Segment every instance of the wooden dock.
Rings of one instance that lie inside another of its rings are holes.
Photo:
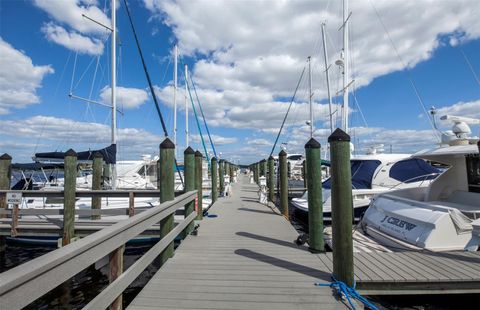
[[[174,257],[164,265],[130,304],[129,309],[301,309],[328,309],[347,308],[344,304],[335,298],[331,288],[314,286],[315,282],[329,283],[330,273],[320,269],[321,261],[304,247],[297,247],[294,242],[298,234],[288,221],[277,212],[258,202],[258,185],[247,183],[247,178],[241,176],[239,183],[233,184],[233,193],[231,197],[222,198],[213,205],[209,212],[211,217],[207,217],[201,222],[198,235],[187,238],[177,249]]]

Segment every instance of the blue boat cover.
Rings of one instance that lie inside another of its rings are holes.
[[[432,166],[423,160],[416,158],[410,158],[412,159],[403,160],[396,163],[392,167],[389,172],[390,177],[402,182],[406,183],[410,183],[417,182],[425,180],[430,180],[436,178],[438,174],[443,171]]]
[[[97,152],[101,153],[106,164],[116,164],[116,144],[112,144],[105,148],[98,150],[92,150],[77,152],[77,160],[86,161],[93,161],[94,154]],[[38,162],[43,160],[47,161],[50,160],[63,160],[66,152],[46,152],[44,153],[35,153],[35,160]]]
[[[371,189],[372,185],[372,179],[377,168],[381,163],[380,161],[376,160],[351,160],[352,187],[354,189]],[[322,187],[326,189],[331,189],[331,178],[330,178],[323,182]]]

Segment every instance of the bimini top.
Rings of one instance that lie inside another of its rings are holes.
[[[77,152],[77,161],[84,162],[93,161],[94,154],[97,152],[101,153],[106,164],[116,164],[116,145],[112,144],[105,148],[97,150],[92,150]],[[36,153],[32,159],[36,162],[63,162],[65,154],[65,152],[46,152],[44,153]]]

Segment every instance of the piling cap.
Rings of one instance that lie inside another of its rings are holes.
[[[185,149],[184,154],[187,155],[191,155],[195,154],[195,152],[189,145],[189,147]]]
[[[75,156],[76,158],[77,154],[73,149],[69,149],[64,155],[65,157],[68,156]]]
[[[103,156],[101,152],[95,152],[94,154],[94,158],[103,158]]]
[[[332,142],[341,141],[350,142],[351,140],[349,135],[339,128],[337,128],[328,138],[328,142]]]
[[[195,157],[203,157],[202,153],[201,152],[197,150],[195,153]]]
[[[219,163],[224,163],[226,161],[222,159],[221,160],[220,158]]]
[[[212,157],[211,160],[212,161],[217,161],[217,158],[216,157]]]
[[[321,148],[321,144],[318,141],[313,138],[311,138],[305,145],[305,149],[317,149]]]
[[[11,160],[12,158],[9,154],[5,153],[0,157],[0,160]]]
[[[279,156],[287,156],[287,152],[286,154],[285,150],[282,149],[279,153]]]
[[[160,145],[160,149],[175,149],[175,144],[167,137]]]
[[[267,160],[263,159],[259,162],[263,163],[266,162],[266,161]]]
[[[269,160],[274,160],[274,158],[271,154],[268,159]]]

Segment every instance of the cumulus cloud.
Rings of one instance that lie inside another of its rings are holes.
[[[214,144],[215,145],[224,145],[236,143],[239,140],[235,137],[226,137],[218,135],[213,134],[211,137]],[[196,143],[200,143],[201,142],[201,138],[200,135],[191,135],[192,142]],[[207,137],[204,137],[204,139],[207,139]]]
[[[126,109],[136,108],[140,106],[145,103],[148,99],[148,93],[144,89],[132,88],[121,87],[117,86],[116,90],[117,96],[117,105]],[[107,86],[101,90],[100,95],[101,101],[109,105],[111,102],[111,87]]]
[[[467,102],[459,102],[452,105],[444,107],[437,109],[437,115],[441,117],[441,116],[446,115],[451,115],[467,117],[480,119],[480,99],[475,101]]]
[[[105,29],[97,24],[84,18],[82,15],[85,15],[94,20],[111,28],[111,22],[109,18],[101,9],[95,5],[98,5],[97,1],[88,0],[90,1],[66,0],[59,1],[55,0],[35,0],[34,4],[41,9],[48,13],[52,18],[61,23],[66,24],[77,31],[83,33],[92,33],[96,34],[105,33]]]
[[[82,54],[99,55],[103,54],[104,46],[103,42],[100,39],[92,38],[85,36],[73,31],[68,31],[64,28],[51,22],[50,22],[43,25],[42,30],[48,40],[54,42],[67,48]]]
[[[258,139],[247,139],[247,143],[248,145],[261,146],[267,146],[272,144],[272,142],[265,139],[261,139],[262,138]]]
[[[342,23],[341,2],[331,2],[327,10],[327,2],[317,1],[258,1],[249,3],[226,1],[174,1],[144,0],[144,4],[154,17],[172,28],[182,54],[195,56],[196,62],[192,70],[200,97],[209,113],[212,125],[239,128],[253,128],[264,131],[273,131],[272,119],[279,120],[273,115],[284,114],[285,108],[283,101],[291,96],[307,56],[312,55],[314,99],[318,103],[326,98],[320,28],[321,22],[326,21],[330,64],[340,57],[342,34],[337,29]],[[413,67],[420,62],[429,59],[438,46],[445,43],[457,44],[480,37],[480,7],[471,0],[459,1],[369,1],[352,1],[351,6],[352,15],[350,19],[351,75],[357,89],[368,84],[377,77]],[[341,76],[340,68],[333,65],[330,72],[332,81],[338,81]],[[341,90],[341,83],[332,83],[332,94]],[[304,81],[299,90],[307,89]],[[306,96],[300,92],[298,96],[305,100]],[[267,118],[264,122],[255,118]],[[388,35],[383,29],[383,25],[388,31]],[[171,101],[169,94],[167,103]]]
[[[11,109],[23,108],[31,104],[39,103],[40,99],[37,94],[37,89],[41,87],[41,82],[46,75],[54,72],[53,68],[49,65],[39,66],[34,65],[31,58],[27,56],[24,52],[16,49],[11,45],[0,37],[0,115],[9,113]]]

